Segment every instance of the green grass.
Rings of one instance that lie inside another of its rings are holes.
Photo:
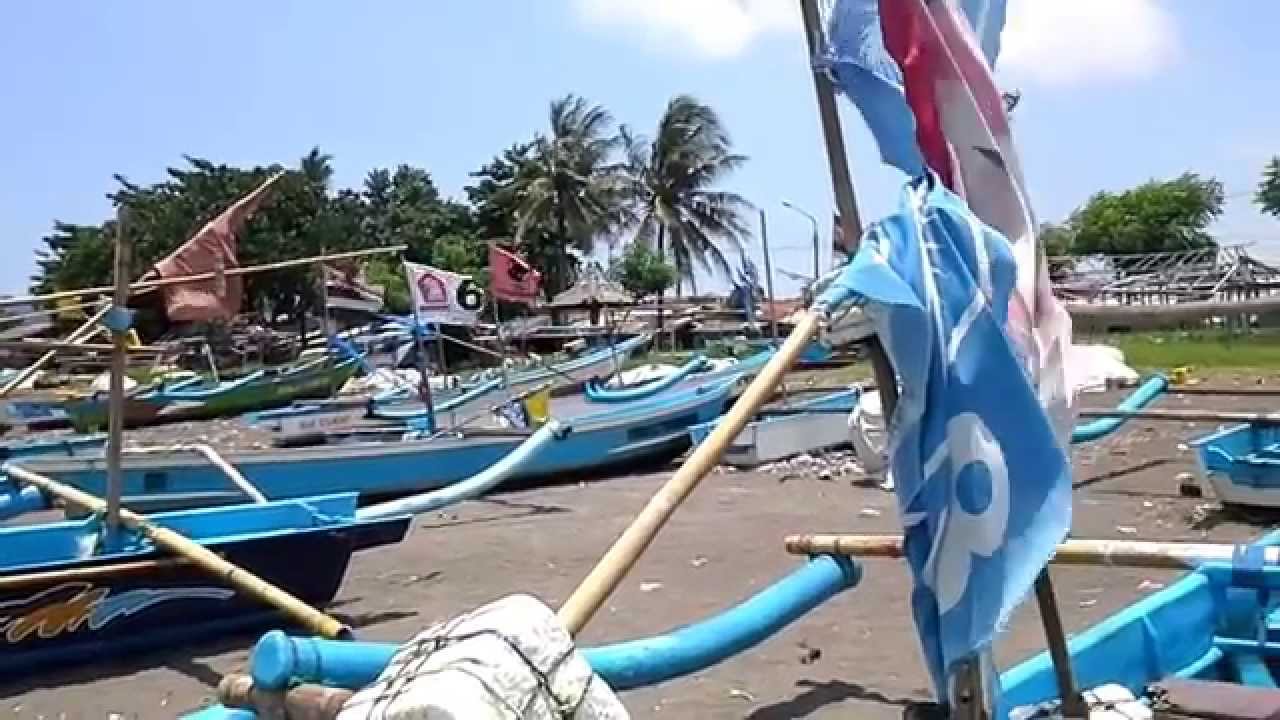
[[[1212,330],[1198,331],[1138,333],[1075,338],[1076,344],[1101,343],[1116,346],[1124,352],[1126,363],[1140,371],[1159,371],[1185,366],[1197,369],[1280,370],[1280,333],[1264,332],[1247,333]]]

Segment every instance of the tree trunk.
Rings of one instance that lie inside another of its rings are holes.
[[[658,311],[657,314],[657,334],[660,336],[664,326],[664,317],[663,306],[666,289],[665,288],[658,293],[657,298]],[[659,223],[658,227],[657,244],[658,254],[664,261],[666,260],[665,247],[665,226]]]

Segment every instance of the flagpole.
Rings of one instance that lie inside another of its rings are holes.
[[[324,356],[328,359],[330,350],[331,330],[329,315],[329,298],[327,278],[328,274],[326,264],[322,261],[316,264],[319,270],[321,301],[320,328],[324,338]],[[332,374],[328,374],[327,387],[329,396],[333,395],[334,391]],[[322,247],[322,254],[327,253],[326,249]]]
[[[127,306],[129,295],[130,242],[125,232],[127,209],[122,205],[117,212],[115,257],[113,270],[115,285],[112,306],[106,316],[110,322],[114,347],[112,351],[109,382],[106,509],[104,521],[107,537],[113,541],[119,529],[122,488],[122,448],[124,425],[124,380],[128,359],[127,347],[129,322]]]
[[[435,323],[436,341],[440,366],[440,371],[439,373],[442,378],[442,386],[447,389],[448,385],[447,357],[446,355],[443,328],[442,323]],[[455,413],[451,410],[450,414],[451,426],[456,418]]]
[[[429,424],[429,432],[435,432],[437,426],[432,394],[430,386],[426,357],[425,342],[422,334],[423,326],[420,317],[418,303],[413,292],[414,278],[408,266],[404,262],[402,257],[402,265],[410,291],[409,293],[414,323],[413,334],[416,345],[416,353],[420,375],[419,394],[426,407]]]
[[[769,250],[765,211],[760,209],[760,224],[762,245],[766,275],[766,285],[770,306],[769,313],[772,339],[775,347],[778,343],[778,332],[773,281],[773,274],[770,250]],[[747,292],[752,292],[750,287]]]
[[[495,334],[498,342],[500,355],[500,366],[505,396],[509,401],[512,397],[511,392],[510,380],[508,370],[506,363],[506,345],[502,331],[502,322],[499,308],[500,304],[500,299],[494,294],[493,309],[495,325]]]

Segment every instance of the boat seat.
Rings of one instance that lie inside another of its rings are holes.
[[[1280,720],[1280,689],[1252,687],[1225,682],[1179,679],[1170,678],[1152,686],[1149,692],[1153,698],[1152,706],[1156,720],[1181,720],[1185,718],[1204,718],[1210,720]]]

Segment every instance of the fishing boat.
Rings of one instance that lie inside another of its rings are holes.
[[[347,358],[335,361],[327,357],[278,368],[260,369],[233,380],[213,381],[188,379],[172,385],[159,384],[141,389],[126,397],[125,414],[126,426],[131,427],[173,421],[210,418],[281,406],[299,398],[326,397],[342,386],[361,366],[361,358]],[[104,393],[67,403],[66,409],[74,427],[83,432],[105,427],[107,419],[107,400]]]
[[[0,528],[0,545],[6,549],[0,560],[0,675],[17,675],[41,667],[172,644],[281,620],[272,608],[220,582],[188,562],[166,554],[141,535],[122,527],[117,543],[103,543],[101,519],[95,516],[85,520]],[[374,520],[357,519],[355,492],[153,515],[150,522],[181,534],[309,604],[323,605],[335,597],[353,552],[400,541],[408,530],[410,515]]]
[[[369,498],[446,487],[478,473],[512,452],[535,432],[531,429],[489,427],[434,434],[410,431],[397,427],[330,434],[322,445],[228,453],[223,459],[269,500],[352,491]],[[689,427],[719,416],[739,378],[733,377],[584,415],[584,403],[553,403],[553,415],[569,428],[564,435],[515,471],[517,479],[535,479],[588,470],[601,471],[614,467],[678,455],[690,446]],[[168,452],[125,456],[122,471],[124,504],[145,511],[245,502],[246,494],[220,467],[193,453]],[[97,496],[106,493],[106,461],[102,452],[84,451],[73,457],[38,457],[23,464],[31,470]],[[14,510],[31,508],[14,504]]]
[[[459,388],[460,393],[436,408],[436,414],[443,424],[453,425],[478,411],[482,413],[491,402],[491,396],[500,389],[515,394],[520,394],[534,387],[550,383],[553,395],[576,394],[588,380],[614,374],[633,353],[649,343],[651,336],[646,334],[633,337],[616,344],[597,349],[572,360],[504,374],[501,370],[491,369],[473,378]],[[418,402],[389,402],[376,403],[370,415],[377,418],[402,421],[427,415],[426,407]],[[446,414],[452,422],[443,422]]]
[[[787,405],[759,412],[731,442],[720,462],[741,467],[751,467],[805,453],[845,446],[850,443],[850,433],[845,419],[858,403],[861,393],[861,388],[853,387],[833,392],[828,391],[814,397],[791,401]],[[694,443],[702,442],[719,423],[717,419],[691,427],[690,434]]]
[[[1087,689],[1112,684],[1120,685],[1148,705],[1169,707],[1173,717],[1264,718],[1280,712],[1275,658],[1280,655],[1280,619],[1276,551],[1280,544],[1280,531],[1273,531],[1237,553],[1234,561],[1204,563],[1180,579],[1076,635],[1069,644],[1072,667],[1079,687]],[[1001,674],[1002,700],[997,717],[1006,717],[1011,709],[1058,700],[1059,692],[1052,660],[1046,651],[1021,663]]]
[[[1188,444],[1196,451],[1197,471],[1203,483],[1209,485],[1223,505],[1268,508],[1280,508],[1280,427],[1274,424],[1247,423],[1230,426],[1193,440]]]

